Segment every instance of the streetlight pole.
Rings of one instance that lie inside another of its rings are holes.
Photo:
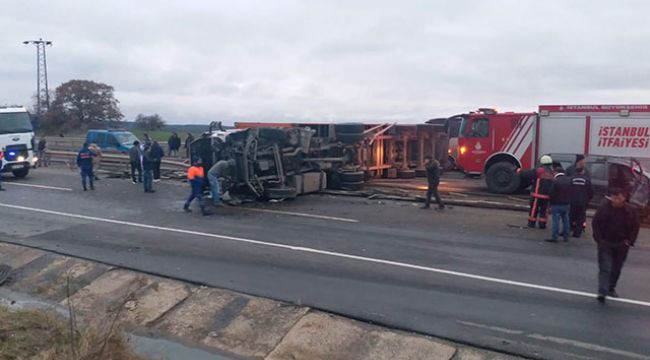
[[[49,110],[49,95],[47,71],[46,55],[45,46],[52,46],[52,42],[39,38],[39,40],[27,40],[22,43],[26,45],[32,44],[36,46],[37,56],[37,107],[36,111],[39,118],[42,116],[43,112]]]

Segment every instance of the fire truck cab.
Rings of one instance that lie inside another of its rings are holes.
[[[482,108],[477,111],[462,115],[461,125],[458,142],[458,157],[456,161],[458,167],[468,175],[485,175],[486,183],[491,191],[499,193],[513,193],[520,187],[519,169],[531,167],[535,162],[532,145],[537,113],[520,113],[508,112],[500,113],[493,109]]]

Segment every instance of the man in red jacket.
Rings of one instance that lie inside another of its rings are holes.
[[[598,287],[598,301],[604,303],[607,296],[618,297],[616,286],[630,247],[634,246],[639,231],[640,223],[636,210],[626,203],[626,196],[623,190],[618,188],[612,188],[607,199],[597,210],[592,222],[594,240],[598,245],[598,262],[599,266]]]

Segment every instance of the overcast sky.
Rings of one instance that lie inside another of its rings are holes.
[[[390,120],[413,123],[483,107],[493,107],[505,111],[534,111],[539,104],[650,103],[650,1],[524,1],[403,1],[274,1],[189,1],[139,1],[0,0],[0,103],[28,104],[35,89],[35,49],[22,44],[23,40],[42,38],[55,42],[47,51],[50,88],[72,79],[88,79],[112,85],[127,121],[139,113],[158,113],[169,123],[206,123],[211,120],[364,121]]]

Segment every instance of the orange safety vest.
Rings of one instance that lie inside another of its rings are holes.
[[[203,167],[199,166],[192,166],[188,169],[187,176],[188,180],[191,181],[195,179],[197,177],[204,178],[204,171]]]

